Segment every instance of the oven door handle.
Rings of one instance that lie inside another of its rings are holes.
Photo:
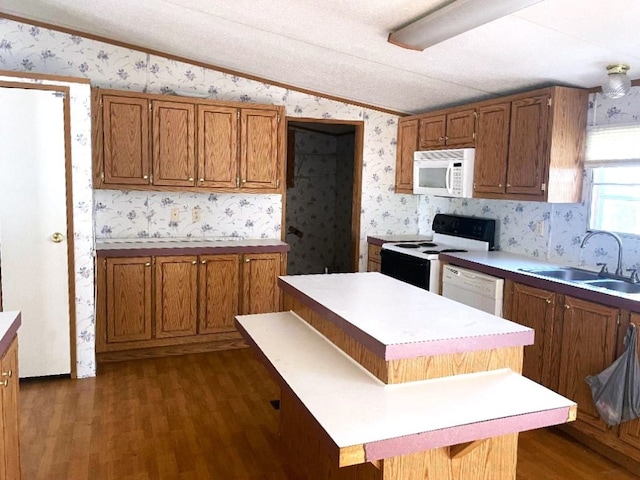
[[[449,164],[446,171],[445,178],[445,183],[446,189],[449,194],[452,194],[451,181],[453,167],[453,163],[449,163]]]

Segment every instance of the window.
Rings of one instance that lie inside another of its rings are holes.
[[[640,125],[617,125],[590,129],[587,134],[586,167],[590,169],[592,184],[589,217],[589,228],[595,230],[607,230],[625,234],[640,235]]]

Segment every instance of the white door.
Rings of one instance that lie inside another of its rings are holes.
[[[20,378],[71,373],[70,351],[69,293],[67,239],[65,141],[64,131],[63,98],[56,96],[52,91],[10,88],[0,88],[0,268],[3,310],[20,310],[22,314],[22,325],[18,333]],[[56,233],[62,234],[63,239],[53,237]]]

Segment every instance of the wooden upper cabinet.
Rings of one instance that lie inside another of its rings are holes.
[[[445,146],[445,140],[447,120],[446,115],[442,114],[443,115],[428,116],[419,120],[419,149],[441,148]]]
[[[242,297],[242,314],[250,314],[275,312],[281,310],[280,303],[280,290],[277,283],[277,278],[281,273],[283,258],[281,254],[277,253],[262,253],[260,254],[247,254],[243,255],[243,269],[242,276],[243,280]]]
[[[594,407],[590,388],[584,379],[589,375],[596,375],[613,363],[616,358],[616,351],[619,309],[614,308],[566,296],[562,324],[562,341],[560,361],[560,377],[558,393],[578,403],[578,421],[575,426],[580,429],[580,421],[585,423],[599,431],[607,432],[607,426],[599,417],[598,411]]]
[[[155,260],[155,338],[162,338],[195,335],[197,322],[197,256],[157,256]]]
[[[150,180],[149,123],[149,101],[145,98],[122,97],[111,95],[103,95],[101,104],[102,114],[101,119],[103,130],[102,140],[103,144],[103,155],[100,166],[102,181],[105,185],[148,185]]]
[[[199,299],[198,333],[201,334],[235,330],[234,325],[235,316],[239,311],[240,279],[240,256],[236,254],[228,254],[226,255],[204,255],[199,257]]]
[[[511,107],[510,136],[508,159],[509,163],[507,173],[506,193],[530,195],[534,199],[544,200],[545,166],[545,152],[547,145],[547,130],[550,95],[540,95],[534,97],[513,101]]]
[[[268,189],[275,190],[280,186],[281,166],[279,151],[278,133],[279,127],[279,114],[277,110],[244,108],[241,111],[241,121],[240,144],[241,151],[240,162],[240,182],[241,188],[258,189]]]
[[[104,260],[104,271],[105,286],[104,290],[105,302],[104,312],[106,327],[106,342],[111,343],[152,339],[151,323],[152,313],[152,301],[151,294],[152,290],[151,257],[132,257],[130,258],[109,258]]]
[[[469,147],[474,147],[475,133],[475,109],[469,109],[447,113],[443,113],[435,115],[428,115],[420,118],[419,147],[421,149],[454,148]]]
[[[480,193],[504,194],[506,182],[509,143],[510,111],[511,106],[510,101],[483,106],[478,108],[476,148],[474,166],[474,196]]]
[[[207,105],[198,105],[198,186],[230,188],[230,190],[239,186],[238,167],[237,161],[238,155],[238,122],[239,110],[235,108]]]
[[[195,186],[195,105],[188,103],[161,101],[154,100],[152,104],[153,118],[153,184],[161,186]]]
[[[418,141],[419,119],[400,119],[398,123],[397,154],[396,162],[395,193],[413,193],[413,170],[414,154],[418,147]]]

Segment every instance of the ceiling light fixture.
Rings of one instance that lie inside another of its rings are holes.
[[[487,23],[537,3],[544,0],[456,0],[430,13],[418,20],[390,34],[388,38],[389,42],[402,47],[415,50],[423,50],[431,46]]]
[[[607,68],[608,76],[602,86],[602,92],[605,97],[613,99],[625,96],[629,91],[631,87],[631,81],[626,73],[631,68],[627,65],[623,64],[616,64],[612,65],[608,65]]]

